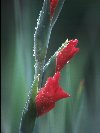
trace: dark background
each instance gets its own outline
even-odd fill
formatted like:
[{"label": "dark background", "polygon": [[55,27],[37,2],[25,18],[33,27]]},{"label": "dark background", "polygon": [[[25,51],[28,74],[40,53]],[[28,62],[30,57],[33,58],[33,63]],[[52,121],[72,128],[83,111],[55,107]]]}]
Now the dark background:
[{"label": "dark background", "polygon": [[[100,0],[66,0],[62,10],[58,19],[52,31],[50,42],[48,50],[47,60],[58,48],[66,39],[73,39],[77,38],[79,40],[79,44],[80,52],[72,59],[71,63],[62,70],[62,77],[60,82],[63,88],[70,93],[72,97],[68,100],[64,99],[64,100],[58,102],[55,109],[51,111],[47,115],[37,119],[37,120],[34,132],[39,133],[99,133],[100,131],[100,69]],[[1,108],[2,118],[1,116],[2,124],[2,133],[18,133],[19,124],[21,116],[22,111],[27,97],[28,92],[32,83],[34,76],[34,63],[33,50],[34,38],[33,38],[38,15],[42,7],[43,0],[2,0],[1,3],[1,78],[1,88],[2,86],[1,95]]]}]

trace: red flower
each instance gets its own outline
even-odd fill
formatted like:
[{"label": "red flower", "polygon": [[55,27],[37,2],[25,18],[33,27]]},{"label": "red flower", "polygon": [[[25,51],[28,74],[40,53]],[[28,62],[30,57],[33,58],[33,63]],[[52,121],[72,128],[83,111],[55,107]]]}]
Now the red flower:
[{"label": "red flower", "polygon": [[36,99],[36,103],[37,111],[38,116],[43,115],[43,114],[48,112],[52,109],[53,109],[55,105],[55,101],[56,102],[61,99],[64,98],[71,96],[63,90],[59,85],[58,81],[60,77],[60,72],[57,72],[53,77],[49,77],[47,81],[46,82],[46,83],[43,88],[40,88],[42,89],[38,92],[38,96],[37,94],[35,101]]},{"label": "red flower", "polygon": [[78,40],[76,39],[74,40],[70,40],[67,46],[62,49],[57,55],[56,60],[56,72],[61,70],[64,66],[65,64],[69,62],[69,61],[79,50],[79,48],[76,48],[76,46],[78,42]]},{"label": "red flower", "polygon": [[58,0],[50,0],[50,16],[52,17],[54,14],[55,9],[58,3]]}]

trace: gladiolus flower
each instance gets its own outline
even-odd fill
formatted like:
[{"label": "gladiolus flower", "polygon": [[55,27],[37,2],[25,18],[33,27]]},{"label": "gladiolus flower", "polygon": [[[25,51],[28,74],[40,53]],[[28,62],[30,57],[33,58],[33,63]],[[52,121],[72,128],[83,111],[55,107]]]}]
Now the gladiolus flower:
[{"label": "gladiolus flower", "polygon": [[50,16],[52,17],[54,14],[55,9],[58,3],[58,0],[50,0]]},{"label": "gladiolus flower", "polygon": [[46,83],[42,89],[41,87],[41,89],[38,93],[35,100],[36,101],[37,115],[39,116],[44,114],[48,112],[55,107],[55,102],[56,102],[61,99],[64,98],[66,98],[70,96],[67,92],[66,92],[60,87],[58,81],[59,83],[60,73],[61,72],[57,72],[53,77],[49,77],[46,82]]},{"label": "gladiolus flower", "polygon": [[64,66],[65,64],[69,62],[69,61],[79,50],[79,48],[76,48],[76,46],[78,42],[78,40],[76,39],[74,40],[70,40],[68,44],[67,43],[67,47],[66,45],[61,51],[59,51],[56,57],[56,72],[61,70]]}]

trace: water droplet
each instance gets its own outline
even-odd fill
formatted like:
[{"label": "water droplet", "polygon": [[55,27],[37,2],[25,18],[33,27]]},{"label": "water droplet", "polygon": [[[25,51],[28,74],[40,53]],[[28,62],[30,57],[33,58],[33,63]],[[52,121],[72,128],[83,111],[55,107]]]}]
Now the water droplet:
[{"label": "water droplet", "polygon": [[67,61],[67,65],[69,62],[70,61]]},{"label": "water droplet", "polygon": [[37,68],[37,64],[35,64],[34,67]]}]

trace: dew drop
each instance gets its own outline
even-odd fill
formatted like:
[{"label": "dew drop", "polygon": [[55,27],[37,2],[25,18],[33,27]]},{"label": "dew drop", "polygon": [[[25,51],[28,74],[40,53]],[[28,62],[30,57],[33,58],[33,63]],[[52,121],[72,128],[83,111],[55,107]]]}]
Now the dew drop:
[{"label": "dew drop", "polygon": [[67,65],[69,62],[70,61],[67,61]]}]

